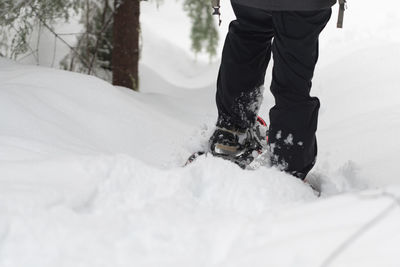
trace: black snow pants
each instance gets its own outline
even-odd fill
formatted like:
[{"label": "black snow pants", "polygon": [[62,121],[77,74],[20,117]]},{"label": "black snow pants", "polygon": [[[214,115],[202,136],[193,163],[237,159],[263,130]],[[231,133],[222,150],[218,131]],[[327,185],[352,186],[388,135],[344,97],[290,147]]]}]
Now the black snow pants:
[{"label": "black snow pants", "polygon": [[237,19],[230,24],[228,34],[225,42],[217,84],[217,92],[216,99],[218,110],[218,126],[226,128],[244,129],[250,127],[255,123],[257,114],[262,100],[262,89],[267,68],[272,52],[274,61],[271,91],[275,99],[275,105],[270,111],[269,146],[271,154],[271,163],[299,178],[304,179],[315,163],[317,153],[316,132],[317,128],[318,112],[320,105],[318,98],[310,96],[310,92],[314,71],[318,58],[318,37],[331,17],[331,8],[315,11],[274,11],[270,12],[260,9],[240,5],[231,2]]}]

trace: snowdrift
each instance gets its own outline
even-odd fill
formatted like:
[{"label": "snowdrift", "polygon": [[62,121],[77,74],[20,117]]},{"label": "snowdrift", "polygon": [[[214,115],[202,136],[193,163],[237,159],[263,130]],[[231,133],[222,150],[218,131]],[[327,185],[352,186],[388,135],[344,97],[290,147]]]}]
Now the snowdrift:
[{"label": "snowdrift", "polygon": [[[318,199],[307,185],[275,169],[266,167],[253,171],[245,171],[226,161],[209,157],[200,159],[187,167],[181,167],[191,153],[204,147],[215,124],[214,83],[218,62],[209,65],[189,59],[184,52],[152,31],[163,31],[163,27],[151,27],[144,21],[144,47],[141,68],[142,94],[112,86],[94,77],[44,68],[21,65],[0,58],[0,267],[102,266],[177,267],[318,266],[400,266],[400,189],[396,162],[400,151],[400,114],[397,69],[400,52],[395,28],[389,27],[382,31],[363,25],[344,32],[348,37],[345,43],[334,33],[321,42],[322,56],[312,92],[322,99],[319,136],[319,162],[309,178],[321,182],[323,195]],[[267,89],[261,115],[266,118],[273,101]],[[393,25],[396,15],[374,20],[374,25]],[[377,36],[387,38],[385,44],[371,40]]]},{"label": "snowdrift", "polygon": [[[169,94],[135,93],[123,88],[116,88],[96,78],[78,74],[36,67],[24,66],[1,60],[0,67],[0,175],[0,266],[266,266],[378,266],[397,266],[400,262],[398,251],[400,212],[399,202],[400,188],[393,186],[371,191],[354,191],[366,184],[358,175],[354,164],[348,163],[332,172],[324,171],[322,167],[311,175],[323,181],[324,198],[318,199],[309,187],[276,169],[265,168],[254,171],[244,171],[232,164],[221,159],[203,158],[185,168],[180,167],[188,155],[205,144],[215,119],[212,87],[188,91],[172,85],[149,69],[147,84],[157,87],[162,84],[171,88]],[[341,195],[335,195],[346,190],[354,192]],[[358,135],[356,127],[352,135]]]}]

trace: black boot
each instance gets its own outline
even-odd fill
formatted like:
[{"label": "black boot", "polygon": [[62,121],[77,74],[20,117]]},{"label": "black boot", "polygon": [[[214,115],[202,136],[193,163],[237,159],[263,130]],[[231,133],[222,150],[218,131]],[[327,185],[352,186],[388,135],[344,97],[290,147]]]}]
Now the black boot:
[{"label": "black boot", "polygon": [[231,161],[239,165],[240,167],[245,168],[256,158],[266,150],[268,138],[268,129],[264,121],[260,118],[258,118],[256,123],[253,127],[243,130],[222,128],[217,126],[216,129],[211,137],[209,142],[210,152],[214,156],[220,157]]}]

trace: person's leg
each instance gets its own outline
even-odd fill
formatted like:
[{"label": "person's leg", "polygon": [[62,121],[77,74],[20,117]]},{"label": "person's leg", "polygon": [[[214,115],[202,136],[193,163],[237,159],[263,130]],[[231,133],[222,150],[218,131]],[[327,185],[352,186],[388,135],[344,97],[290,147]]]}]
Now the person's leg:
[{"label": "person's leg", "polygon": [[271,55],[271,40],[273,36],[273,26],[271,13],[263,10],[239,5],[232,2],[233,9],[237,18],[235,21],[231,22],[225,42],[217,84],[217,92],[216,99],[218,111],[218,119],[217,126],[229,129],[237,129],[242,130],[250,127],[255,123],[257,114],[262,97],[261,87],[264,83],[265,74]]},{"label": "person's leg", "polygon": [[318,98],[310,96],[311,83],[318,57],[318,40],[321,32],[331,17],[331,9],[319,11],[293,12],[272,12],[275,36],[272,48],[274,63],[271,91],[275,98],[275,105],[270,111],[269,145],[272,155],[271,160],[273,164],[298,177],[304,179],[315,163],[317,153],[316,132],[317,128],[318,112],[320,105]]}]

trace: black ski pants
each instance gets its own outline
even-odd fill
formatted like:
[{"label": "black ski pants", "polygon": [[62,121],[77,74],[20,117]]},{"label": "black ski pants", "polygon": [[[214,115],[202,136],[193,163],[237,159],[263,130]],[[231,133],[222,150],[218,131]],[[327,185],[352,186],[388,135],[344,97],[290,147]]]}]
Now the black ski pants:
[{"label": "black ski pants", "polygon": [[270,111],[269,146],[271,154],[271,162],[291,174],[303,179],[315,164],[317,152],[316,133],[317,128],[318,112],[320,105],[318,98],[310,96],[310,92],[314,71],[318,58],[318,37],[331,17],[331,9],[295,12],[291,11],[268,11],[231,3],[237,19],[231,22],[225,42],[217,84],[217,92],[216,99],[218,110],[218,126],[226,128],[244,129],[250,127],[255,123],[257,114],[262,100],[262,87],[272,52],[274,61],[271,91],[275,99],[275,105]]}]

